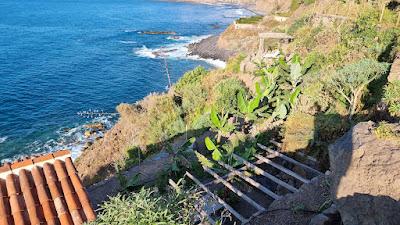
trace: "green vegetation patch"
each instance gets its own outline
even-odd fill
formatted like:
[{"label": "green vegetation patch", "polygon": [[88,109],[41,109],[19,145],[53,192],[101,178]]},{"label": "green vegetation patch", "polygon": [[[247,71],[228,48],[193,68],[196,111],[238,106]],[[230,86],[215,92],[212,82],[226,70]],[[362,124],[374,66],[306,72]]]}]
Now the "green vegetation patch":
[{"label": "green vegetation patch", "polygon": [[187,225],[194,224],[193,218],[196,213],[195,208],[195,204],[200,198],[199,194],[179,189],[179,191],[170,190],[169,193],[162,195],[154,188],[142,188],[139,192],[126,195],[117,195],[101,205],[97,220],[93,222],[88,225],[107,225],[111,224],[116,225],[125,225],[129,224],[142,225],[153,225],[157,224],[174,225]]},{"label": "green vegetation patch", "polygon": [[240,18],[235,21],[239,24],[255,24],[259,22],[263,19],[263,16],[251,16],[253,17]]},{"label": "green vegetation patch", "polygon": [[239,92],[242,93],[247,94],[247,90],[243,82],[235,78],[229,78],[227,79],[222,80],[218,83],[217,83],[213,90],[214,94],[214,106],[217,112],[233,112],[236,110],[237,104],[237,97],[236,97]]},{"label": "green vegetation patch", "polygon": [[197,67],[191,71],[185,73],[178,81],[175,85],[174,87],[176,92],[179,93],[188,85],[192,85],[199,84],[201,80],[204,76],[208,74],[208,72],[204,67],[198,66],[200,67]]},{"label": "green vegetation patch", "polygon": [[293,34],[298,30],[308,24],[308,23],[310,19],[310,17],[308,16],[304,16],[294,21],[290,26],[287,31],[287,33],[292,34]]},{"label": "green vegetation patch", "polygon": [[390,124],[386,122],[381,122],[375,130],[375,133],[379,139],[380,138],[387,139],[400,138],[400,131],[395,129],[394,125]]},{"label": "green vegetation patch", "polygon": [[400,117],[400,81],[395,81],[391,83],[390,83],[385,87],[384,98],[385,103],[388,104],[390,115],[396,117]]}]

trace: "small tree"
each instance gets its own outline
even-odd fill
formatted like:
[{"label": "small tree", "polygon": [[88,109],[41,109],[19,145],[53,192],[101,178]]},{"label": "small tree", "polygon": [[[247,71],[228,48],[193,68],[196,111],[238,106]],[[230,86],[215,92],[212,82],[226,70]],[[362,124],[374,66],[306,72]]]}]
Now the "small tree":
[{"label": "small tree", "polygon": [[346,101],[349,105],[348,113],[351,120],[354,114],[358,112],[360,107],[361,99],[368,85],[374,80],[379,78],[388,71],[388,63],[380,63],[374,60],[368,59],[363,59],[355,63],[347,65],[334,73],[327,81],[327,88],[341,95]]}]

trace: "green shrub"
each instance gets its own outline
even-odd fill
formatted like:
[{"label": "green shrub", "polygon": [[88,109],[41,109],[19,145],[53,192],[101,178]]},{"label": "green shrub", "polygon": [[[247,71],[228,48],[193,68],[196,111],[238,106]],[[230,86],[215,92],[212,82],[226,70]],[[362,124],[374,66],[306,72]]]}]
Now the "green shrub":
[{"label": "green shrub", "polygon": [[327,81],[326,86],[327,90],[331,90],[333,93],[338,94],[345,99],[349,106],[349,119],[362,108],[362,104],[361,100],[366,91],[367,86],[373,81],[377,79],[387,72],[388,68],[388,63],[380,63],[374,60],[368,59],[363,59],[355,63],[347,65],[337,71],[331,75]]},{"label": "green shrub", "polygon": [[400,31],[398,28],[389,28],[385,29],[379,25],[379,12],[376,10],[369,10],[358,17],[350,26],[346,26],[342,29],[341,34],[341,45],[347,49],[348,49],[348,52],[357,52],[361,57],[366,58],[364,57],[378,59],[383,62],[383,59],[389,60],[389,56],[393,54],[394,44],[398,38]]},{"label": "green shrub", "polygon": [[263,16],[251,16],[253,17],[240,18],[235,21],[239,24],[255,24],[262,20],[263,18]]},{"label": "green shrub", "polygon": [[167,140],[185,131],[185,125],[184,121],[181,116],[182,112],[181,108],[177,106],[171,96],[167,95],[160,95],[153,99],[154,102],[150,105],[148,107],[145,115],[143,115],[146,125],[141,129],[143,130],[140,134],[145,141],[146,145],[150,145],[159,143]]},{"label": "green shrub", "polygon": [[207,75],[208,73],[208,72],[204,67],[198,66],[200,67],[197,67],[193,70],[185,73],[178,81],[175,85],[175,89],[174,90],[178,93],[180,93],[184,87],[190,84],[199,84],[203,76]]},{"label": "green shrub", "polygon": [[157,224],[174,225],[189,225],[194,224],[193,216],[196,212],[195,209],[195,205],[199,198],[199,194],[183,190],[177,191],[170,190],[169,193],[162,195],[157,192],[155,188],[142,188],[139,192],[130,194],[125,196],[120,194],[114,197],[110,198],[110,200],[102,204],[100,208],[101,209],[95,222],[90,223],[90,225],[153,225]]},{"label": "green shrub", "polygon": [[210,122],[208,113],[203,113],[207,111],[207,109],[204,109],[200,112],[191,114],[188,122],[189,122],[190,127],[188,128],[195,130],[197,130],[209,127],[211,126],[211,122]]},{"label": "green shrub", "polygon": [[392,83],[389,83],[385,88],[384,97],[384,101],[388,104],[389,108],[389,112],[392,116],[399,117],[400,117],[400,81],[396,81]]},{"label": "green shrub", "polygon": [[240,92],[247,94],[247,91],[244,84],[242,82],[235,78],[230,78],[222,80],[218,83],[217,83],[213,90],[214,94],[214,103],[215,109],[219,112],[234,112],[237,106],[237,94]]},{"label": "green shrub", "polygon": [[314,135],[315,129],[315,117],[304,113],[296,112],[290,115],[284,125],[284,134],[283,145],[282,149],[286,152],[294,152],[307,149],[313,142],[315,134]]},{"label": "green shrub", "polygon": [[188,84],[181,88],[180,93],[182,100],[182,108],[185,114],[189,114],[198,111],[199,109],[203,109],[207,99],[208,94],[206,90],[200,85],[196,83],[190,83],[192,84]]}]

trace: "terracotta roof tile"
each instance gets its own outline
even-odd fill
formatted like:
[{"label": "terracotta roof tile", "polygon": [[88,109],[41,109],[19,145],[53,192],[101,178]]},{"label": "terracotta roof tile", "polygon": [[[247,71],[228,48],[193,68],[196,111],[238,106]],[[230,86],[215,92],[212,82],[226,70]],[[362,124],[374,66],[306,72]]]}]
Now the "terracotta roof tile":
[{"label": "terracotta roof tile", "polygon": [[4,173],[10,171],[11,171],[11,164],[7,163],[5,164],[1,167],[0,168],[0,173]]},{"label": "terracotta roof tile", "polygon": [[13,224],[11,216],[11,209],[9,204],[9,200],[7,192],[6,185],[5,181],[0,179],[0,215],[3,215],[1,216],[0,217],[0,225],[4,225]]},{"label": "terracotta roof tile", "polygon": [[33,163],[39,163],[44,161],[51,160],[54,158],[53,155],[54,154],[48,154],[46,155],[41,156],[34,158],[33,159]]},{"label": "terracotta roof tile", "polygon": [[64,150],[59,152],[51,153],[46,155],[9,164],[0,167],[0,225],[40,225],[44,224],[51,225],[80,225],[87,221],[93,221],[96,217],[91,205],[87,194],[72,162],[69,151]]},{"label": "terracotta roof tile", "polygon": [[73,164],[71,158],[67,158],[65,162],[67,171],[70,178],[77,194],[87,220],[92,221],[96,219],[96,217],[88,196],[86,191],[85,190],[76,170],[76,169]]},{"label": "terracotta roof tile", "polygon": [[18,162],[14,162],[16,163],[11,164],[11,168],[12,170],[28,166],[33,165],[33,160],[31,159],[27,159],[29,160],[25,160]]}]

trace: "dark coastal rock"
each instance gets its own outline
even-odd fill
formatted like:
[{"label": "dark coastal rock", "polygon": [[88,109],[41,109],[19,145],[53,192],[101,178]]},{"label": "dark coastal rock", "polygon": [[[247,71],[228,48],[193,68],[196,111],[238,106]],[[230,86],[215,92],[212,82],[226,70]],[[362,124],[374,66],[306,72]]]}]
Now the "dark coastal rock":
[{"label": "dark coastal rock", "polygon": [[189,45],[189,49],[190,55],[196,55],[201,57],[202,58],[218,60],[221,60],[226,62],[229,58],[235,55],[235,52],[219,48],[217,44],[219,36],[212,36],[207,38],[200,41],[201,42],[191,44]]},{"label": "dark coastal rock", "polygon": [[332,198],[340,213],[344,225],[398,225],[400,222],[400,149],[399,140],[380,137],[376,135],[376,125],[372,122],[367,122],[363,123],[359,123],[346,134],[329,147],[329,154],[332,174],[331,191]]}]

